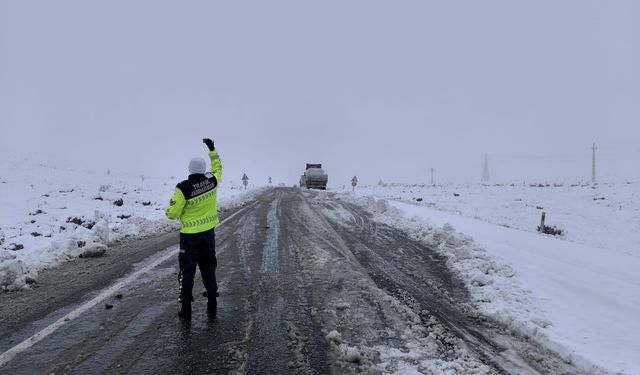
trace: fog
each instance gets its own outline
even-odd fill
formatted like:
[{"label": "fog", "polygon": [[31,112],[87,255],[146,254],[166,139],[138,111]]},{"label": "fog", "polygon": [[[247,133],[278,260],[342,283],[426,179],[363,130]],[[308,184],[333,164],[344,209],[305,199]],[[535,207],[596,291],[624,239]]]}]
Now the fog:
[{"label": "fog", "polygon": [[492,181],[577,181],[591,178],[591,143],[598,143],[598,179],[621,181],[640,179],[640,1],[321,1],[312,2],[290,1],[4,1],[0,2],[0,157],[33,160],[55,165],[161,176],[184,176],[190,157],[207,155],[201,138],[211,136],[220,152],[227,182],[239,183],[242,173],[248,173],[252,184],[265,184],[268,176],[287,185],[296,183],[307,162],[322,163],[328,170],[332,187],[340,187],[356,174],[362,183],[391,182],[425,183],[432,167],[438,183],[481,181],[484,154],[488,154]]}]

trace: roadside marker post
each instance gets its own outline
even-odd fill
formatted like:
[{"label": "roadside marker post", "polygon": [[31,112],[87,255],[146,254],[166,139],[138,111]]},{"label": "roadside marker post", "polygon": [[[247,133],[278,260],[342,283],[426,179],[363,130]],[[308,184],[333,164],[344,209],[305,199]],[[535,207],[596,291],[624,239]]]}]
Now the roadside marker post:
[{"label": "roadside marker post", "polygon": [[544,212],[542,212],[541,216],[541,220],[540,224],[539,231],[540,232],[544,233],[545,219],[546,213]]}]

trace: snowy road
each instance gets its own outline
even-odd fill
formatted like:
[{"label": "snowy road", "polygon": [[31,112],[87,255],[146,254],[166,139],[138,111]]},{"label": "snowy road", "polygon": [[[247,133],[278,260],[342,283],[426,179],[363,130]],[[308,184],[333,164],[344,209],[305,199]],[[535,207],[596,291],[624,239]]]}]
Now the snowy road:
[{"label": "snowy road", "polygon": [[[580,373],[547,351],[510,334],[497,324],[479,315],[469,302],[469,294],[456,276],[447,269],[444,258],[397,230],[371,222],[370,214],[330,193],[281,188],[268,191],[217,229],[218,276],[220,294],[217,318],[211,319],[206,314],[200,279],[196,280],[193,322],[186,324],[177,319],[177,235],[172,234],[112,247],[107,257],[72,262],[43,273],[38,288],[28,291],[0,294],[0,353],[13,353],[0,361],[2,373],[21,374],[46,373],[242,373],[252,374],[399,373]],[[63,317],[101,295],[120,280],[126,285],[66,321]],[[19,344],[57,322],[56,330],[34,343]]]}]

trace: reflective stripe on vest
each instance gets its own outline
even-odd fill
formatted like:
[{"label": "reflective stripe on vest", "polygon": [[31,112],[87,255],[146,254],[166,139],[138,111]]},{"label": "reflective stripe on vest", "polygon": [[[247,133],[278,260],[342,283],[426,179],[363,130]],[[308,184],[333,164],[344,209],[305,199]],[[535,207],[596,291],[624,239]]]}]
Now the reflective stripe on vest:
[{"label": "reflective stripe on vest", "polygon": [[192,228],[198,226],[207,224],[212,223],[218,220],[218,215],[213,215],[215,216],[210,216],[205,218],[187,222],[183,222],[182,224],[182,228]]},{"label": "reflective stripe on vest", "polygon": [[193,205],[201,202],[207,199],[212,197],[215,193],[215,190],[211,190],[211,191],[186,201],[186,205]]}]

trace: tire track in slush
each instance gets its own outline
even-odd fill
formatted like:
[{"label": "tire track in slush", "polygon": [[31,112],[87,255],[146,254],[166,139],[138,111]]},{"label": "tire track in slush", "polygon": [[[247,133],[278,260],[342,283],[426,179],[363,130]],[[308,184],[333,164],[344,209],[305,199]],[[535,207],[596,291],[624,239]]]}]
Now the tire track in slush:
[{"label": "tire track in slush", "polygon": [[263,249],[262,260],[260,268],[260,273],[269,278],[277,278],[279,275],[278,257],[279,247],[279,234],[280,230],[279,221],[280,201],[282,197],[282,192],[280,190],[274,200],[270,203],[270,207],[266,219],[265,229],[267,229],[265,243]]},{"label": "tire track in slush", "polygon": [[252,263],[257,263],[247,276],[250,281],[249,285],[254,292],[252,301],[253,309],[252,314],[254,323],[248,348],[248,360],[246,364],[246,373],[281,373],[288,368],[289,354],[287,347],[287,338],[284,333],[282,316],[287,302],[278,289],[279,275],[278,255],[279,229],[277,211],[282,192],[277,191],[273,196],[271,202],[265,202],[266,213],[261,211],[257,221],[260,234],[253,245],[255,249]]},{"label": "tire track in slush", "polygon": [[[366,271],[377,286],[403,301],[405,294],[411,295],[413,301],[417,301],[422,309],[426,310],[459,338],[478,355],[482,361],[501,373],[508,374],[512,373],[535,374],[539,373],[511,351],[494,342],[480,327],[473,327],[463,314],[434,295],[432,291],[426,289],[389,262],[381,255],[371,249],[376,249],[387,255],[390,250],[388,240],[379,231],[378,225],[356,208],[343,202],[341,208],[324,206],[324,210],[343,210],[352,215],[355,220],[342,220],[338,222],[327,213],[317,212],[322,222],[326,223],[335,237],[344,241],[344,252],[319,234],[298,216],[298,224],[307,228],[309,235],[335,249],[349,260],[355,256],[354,264],[358,264]],[[327,198],[322,194],[314,194],[305,201],[324,202]],[[434,276],[439,277],[439,271],[446,275],[451,272],[446,269],[440,269]],[[351,225],[347,230],[344,224]],[[310,194],[303,195],[308,198]]]},{"label": "tire track in slush", "polygon": [[[370,271],[370,275],[377,284],[401,300],[406,300],[405,292],[411,297],[411,301],[405,301],[410,305],[416,302],[420,309],[425,309],[459,337],[487,363],[503,373],[534,374],[552,372],[573,373],[577,370],[569,366],[555,354],[503,331],[498,328],[470,318],[456,307],[456,302],[465,302],[470,298],[459,290],[461,282],[454,279],[442,256],[411,239],[400,231],[383,225],[378,227],[366,212],[353,205],[345,203],[344,208],[367,223],[365,230],[350,230],[351,235],[347,236],[359,261]],[[412,275],[404,272],[405,264],[396,260],[388,249],[401,247],[411,251],[416,258],[419,253],[426,254],[429,260],[424,269],[429,280],[417,279]],[[345,230],[334,223],[336,230]],[[381,240],[386,246],[380,246]]]},{"label": "tire track in slush", "polygon": [[[445,301],[434,295],[432,291],[420,284],[393,265],[373,249],[378,247],[375,242],[377,229],[373,224],[368,224],[370,229],[361,231],[351,242],[354,253],[363,266],[368,269],[373,280],[381,287],[392,292],[402,290],[406,292],[425,309],[459,337],[486,363],[506,374],[537,374],[538,372],[506,348],[496,343],[478,327],[474,327],[468,319]],[[353,207],[349,207],[349,211],[358,216],[367,223],[373,223],[365,215]],[[445,275],[450,271],[443,269],[435,272]],[[404,296],[396,295],[401,298]]]},{"label": "tire track in slush", "polygon": [[283,292],[288,296],[289,304],[286,316],[285,323],[289,340],[289,347],[292,357],[292,361],[289,365],[292,374],[326,374],[330,372],[327,354],[329,349],[320,323],[312,315],[313,306],[311,300],[312,288],[319,288],[317,284],[308,282],[303,274],[297,238],[298,232],[292,229],[296,222],[292,214],[299,203],[297,194],[290,193],[285,196],[278,212],[282,222],[283,234],[280,244],[280,263],[284,265],[283,273],[287,274],[288,283],[283,284]]},{"label": "tire track in slush", "polygon": [[257,221],[264,234],[258,242],[253,262],[259,262],[259,267],[252,267],[253,271],[250,277],[255,293],[253,318],[256,323],[251,334],[252,338],[249,344],[246,371],[250,374],[283,374],[287,373],[302,374],[324,374],[328,372],[327,355],[327,346],[324,342],[320,327],[311,316],[311,309],[306,298],[300,265],[287,228],[291,224],[285,212],[291,211],[292,199],[283,189],[277,189],[269,205],[266,214],[262,213]]}]

